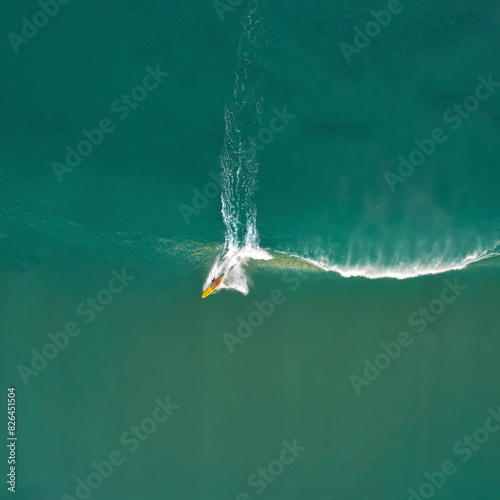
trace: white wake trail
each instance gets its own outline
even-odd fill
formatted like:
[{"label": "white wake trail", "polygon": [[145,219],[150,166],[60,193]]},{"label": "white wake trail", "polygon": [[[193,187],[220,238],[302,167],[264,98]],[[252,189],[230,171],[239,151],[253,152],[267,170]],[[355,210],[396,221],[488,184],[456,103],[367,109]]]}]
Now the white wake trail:
[{"label": "white wake trail", "polygon": [[205,289],[209,285],[212,278],[224,274],[224,279],[219,288],[231,288],[246,294],[248,290],[248,284],[244,269],[245,263],[250,259],[271,259],[272,257],[259,247],[256,223],[257,213],[254,198],[256,186],[256,176],[259,164],[256,150],[251,144],[250,138],[256,136],[262,125],[262,111],[261,72],[259,41],[264,31],[264,23],[256,1],[251,1],[242,22],[242,33],[238,50],[238,59],[232,103],[225,108],[225,134],[223,150],[221,156],[221,183],[222,215],[226,230],[224,247],[212,267],[204,285]]}]

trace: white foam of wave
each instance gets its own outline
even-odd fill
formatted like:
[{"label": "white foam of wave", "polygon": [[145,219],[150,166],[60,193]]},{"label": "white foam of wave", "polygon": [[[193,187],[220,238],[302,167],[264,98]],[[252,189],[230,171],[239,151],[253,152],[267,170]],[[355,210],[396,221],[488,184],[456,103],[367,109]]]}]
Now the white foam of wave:
[{"label": "white foam of wave", "polygon": [[353,277],[362,277],[370,279],[390,278],[399,279],[405,279],[428,275],[439,274],[455,270],[460,270],[465,268],[471,264],[482,260],[500,255],[498,251],[489,249],[474,251],[463,258],[450,261],[440,258],[436,258],[428,262],[401,263],[397,266],[384,267],[379,264],[365,264],[349,265],[333,264],[288,252],[280,251],[275,252],[291,257],[299,259],[325,271],[331,272],[335,272],[346,278]]},{"label": "white foam of wave", "polygon": [[247,262],[251,260],[269,260],[274,258],[263,249],[248,246],[241,248],[230,246],[225,253],[219,254],[211,269],[203,286],[203,291],[209,286],[213,277],[217,278],[224,274],[224,278],[217,290],[224,289],[232,289],[244,294],[248,294],[248,279],[244,267]]}]

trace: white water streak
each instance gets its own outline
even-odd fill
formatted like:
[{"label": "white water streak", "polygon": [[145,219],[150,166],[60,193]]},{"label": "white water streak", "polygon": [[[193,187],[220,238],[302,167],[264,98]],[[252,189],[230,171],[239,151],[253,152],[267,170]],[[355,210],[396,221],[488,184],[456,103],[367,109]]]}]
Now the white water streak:
[{"label": "white water streak", "polygon": [[278,251],[277,253],[306,262],[324,271],[337,273],[346,278],[355,277],[362,277],[370,279],[392,278],[401,280],[411,278],[428,275],[439,274],[455,270],[460,270],[465,268],[471,264],[486,259],[500,255],[499,252],[492,250],[479,250],[469,254],[463,258],[450,261],[445,259],[436,259],[431,263],[416,262],[412,263],[403,263],[398,266],[384,266],[372,264],[362,264],[352,265],[332,264],[287,252]]},{"label": "white water streak", "polygon": [[250,259],[271,259],[271,256],[259,248],[256,224],[257,212],[254,199],[258,161],[256,151],[249,143],[249,138],[257,133],[262,125],[262,102],[259,61],[259,40],[264,29],[263,20],[259,12],[258,5],[255,1],[250,3],[242,22],[243,29],[238,50],[238,62],[235,78],[233,101],[225,110],[225,135],[223,151],[221,155],[222,180],[222,215],[226,230],[225,244],[217,258],[205,282],[204,287],[208,286],[212,278],[224,274],[224,279],[219,288],[232,288],[245,294],[249,292],[244,267],[245,263]]}]

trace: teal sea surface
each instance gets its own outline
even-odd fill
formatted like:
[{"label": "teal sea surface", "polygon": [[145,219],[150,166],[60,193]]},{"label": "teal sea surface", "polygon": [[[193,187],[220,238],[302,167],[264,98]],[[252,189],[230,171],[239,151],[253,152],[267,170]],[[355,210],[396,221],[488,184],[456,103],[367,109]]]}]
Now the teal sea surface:
[{"label": "teal sea surface", "polygon": [[[500,493],[500,315],[500,146],[500,4],[492,0],[393,0],[348,2],[343,0],[225,0],[170,3],[153,0],[67,2],[18,0],[1,6],[0,155],[0,317],[2,390],[16,388],[16,497],[20,500],[180,500],[348,500],[498,500]],[[205,300],[200,297],[213,278],[224,275],[221,286]],[[10,471],[5,443],[1,473]],[[7,440],[7,405],[4,399],[4,435]]]}]

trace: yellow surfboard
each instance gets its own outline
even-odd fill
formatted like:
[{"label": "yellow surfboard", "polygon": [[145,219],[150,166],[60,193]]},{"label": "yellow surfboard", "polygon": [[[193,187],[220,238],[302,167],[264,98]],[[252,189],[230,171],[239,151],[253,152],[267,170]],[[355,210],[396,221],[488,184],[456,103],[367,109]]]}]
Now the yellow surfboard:
[{"label": "yellow surfboard", "polygon": [[223,275],[221,276],[213,282],[210,285],[204,292],[202,295],[202,298],[205,298],[211,294],[220,284],[221,283],[224,276]]}]

